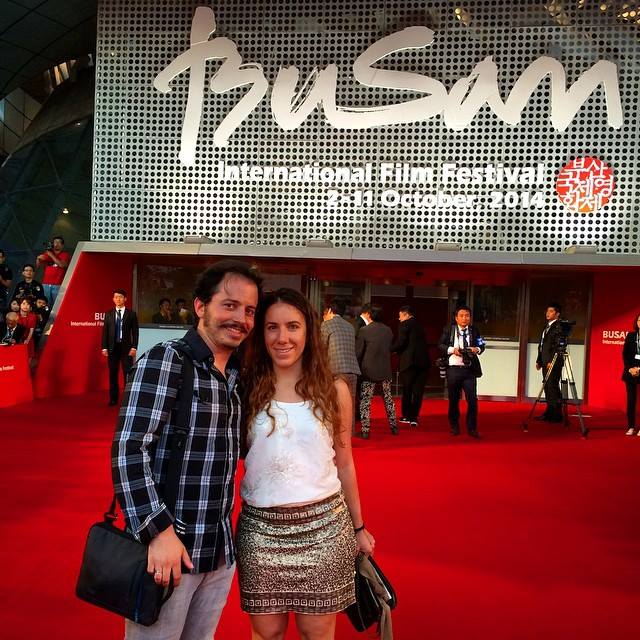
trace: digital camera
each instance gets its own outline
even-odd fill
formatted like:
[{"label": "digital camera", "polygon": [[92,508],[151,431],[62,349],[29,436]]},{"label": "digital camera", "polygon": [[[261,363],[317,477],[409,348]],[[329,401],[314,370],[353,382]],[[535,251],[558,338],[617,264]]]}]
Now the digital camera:
[{"label": "digital camera", "polygon": [[472,357],[474,355],[471,347],[461,348],[460,351],[461,355],[464,366],[470,366]]}]

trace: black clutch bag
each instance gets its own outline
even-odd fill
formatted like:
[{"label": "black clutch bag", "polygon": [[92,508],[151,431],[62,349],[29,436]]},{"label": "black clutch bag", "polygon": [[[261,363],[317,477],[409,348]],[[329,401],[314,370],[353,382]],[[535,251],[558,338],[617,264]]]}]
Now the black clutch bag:
[{"label": "black clutch bag", "polygon": [[116,613],[142,625],[149,626],[157,621],[161,606],[173,593],[173,578],[167,588],[157,585],[153,577],[147,571],[147,546],[139,542],[130,534],[114,526],[115,517],[115,501],[110,510],[105,515],[104,521],[94,524],[89,530],[81,567],[76,587],[76,595],[81,599],[112,612]]},{"label": "black clutch bag", "polygon": [[395,608],[397,604],[396,594],[390,583],[372,557],[359,556],[356,560],[355,587],[356,602],[348,607],[345,611],[354,628],[361,632],[366,630],[375,623],[380,623],[383,613],[384,604],[391,610]]}]

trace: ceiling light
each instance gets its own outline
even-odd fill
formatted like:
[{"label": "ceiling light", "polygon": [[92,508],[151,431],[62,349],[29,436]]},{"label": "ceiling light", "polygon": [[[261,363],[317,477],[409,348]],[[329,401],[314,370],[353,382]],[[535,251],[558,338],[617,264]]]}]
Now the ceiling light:
[{"label": "ceiling light", "polygon": [[433,248],[437,251],[461,251],[463,246],[459,243],[451,242],[437,242]]},{"label": "ceiling light", "polygon": [[312,238],[305,241],[305,247],[326,248],[333,248],[333,243],[329,240],[325,238]]},{"label": "ceiling light", "polygon": [[203,235],[187,235],[183,237],[183,242],[187,244],[204,244],[211,243],[214,241],[207,236]]},{"label": "ceiling light", "polygon": [[564,249],[565,253],[572,254],[595,254],[598,250],[598,246],[595,244],[576,244],[568,246]]}]

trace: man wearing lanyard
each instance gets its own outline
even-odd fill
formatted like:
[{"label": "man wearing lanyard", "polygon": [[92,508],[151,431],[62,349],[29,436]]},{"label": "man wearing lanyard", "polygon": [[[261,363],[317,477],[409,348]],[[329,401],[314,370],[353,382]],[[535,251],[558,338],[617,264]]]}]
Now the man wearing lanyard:
[{"label": "man wearing lanyard", "polygon": [[535,419],[558,423],[562,422],[562,399],[560,387],[560,381],[563,364],[562,354],[557,357],[555,363],[551,368],[552,361],[558,350],[560,334],[560,325],[559,320],[561,313],[561,306],[556,303],[550,303],[545,311],[546,324],[541,336],[538,347],[538,354],[536,362],[536,369],[541,371],[543,376],[545,397],[547,406],[545,412]]},{"label": "man wearing lanyard", "polygon": [[139,330],[137,317],[134,311],[125,307],[126,299],[126,292],[122,289],[116,289],[113,293],[114,308],[105,313],[105,317],[102,335],[102,354],[107,357],[109,372],[109,406],[117,405],[119,394],[119,385],[118,381],[119,369],[122,369],[125,384],[137,352]]},{"label": "man wearing lanyard", "polygon": [[478,439],[477,420],[477,378],[483,375],[478,357],[485,349],[484,341],[475,327],[471,326],[471,309],[467,306],[462,305],[455,311],[455,320],[453,324],[444,328],[439,343],[440,351],[447,360],[447,383],[449,404],[448,415],[451,434],[458,437],[460,430],[459,424],[460,412],[459,405],[462,391],[464,390],[467,407],[466,425],[469,436]]}]

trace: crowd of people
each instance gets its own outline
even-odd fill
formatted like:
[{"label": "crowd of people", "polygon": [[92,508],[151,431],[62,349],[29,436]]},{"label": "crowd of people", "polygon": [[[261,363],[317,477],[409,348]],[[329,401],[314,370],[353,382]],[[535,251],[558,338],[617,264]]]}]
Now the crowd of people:
[{"label": "crowd of people", "polygon": [[[35,366],[38,347],[45,330],[51,311],[70,261],[70,255],[65,249],[62,236],[55,236],[37,257],[35,263],[26,263],[22,265],[21,272],[22,279],[14,283],[14,272],[8,263],[5,251],[0,248],[0,344],[6,345],[23,344],[27,345],[28,355],[31,368]],[[35,276],[38,268],[42,268],[42,282],[36,280]]]},{"label": "crowd of people", "polygon": [[[354,405],[358,405],[361,427],[358,437],[369,440],[371,420],[371,401],[377,387],[381,388],[387,418],[392,436],[399,434],[398,423],[404,423],[417,428],[422,405],[430,361],[424,329],[409,305],[401,306],[398,316],[399,322],[398,336],[394,339],[392,330],[383,320],[383,310],[379,305],[364,304],[354,327],[344,319],[345,303],[335,300],[324,309],[322,330],[328,349],[333,374],[343,377],[348,385]],[[449,405],[449,422],[452,435],[460,435],[460,411],[459,406],[463,390],[467,403],[467,433],[474,438],[479,438],[477,426],[477,379],[482,374],[478,356],[484,351],[484,341],[476,328],[471,326],[471,308],[461,305],[456,311],[454,322],[443,329],[439,344],[442,355],[441,362],[446,371]],[[398,354],[398,376],[402,386],[401,417],[397,416],[392,391],[393,372],[391,354]]]}]

